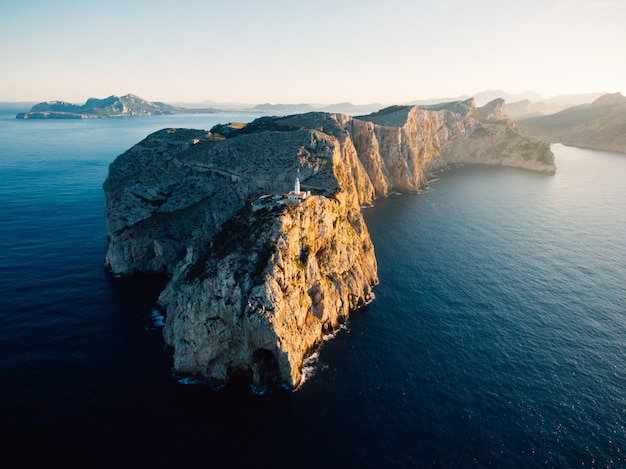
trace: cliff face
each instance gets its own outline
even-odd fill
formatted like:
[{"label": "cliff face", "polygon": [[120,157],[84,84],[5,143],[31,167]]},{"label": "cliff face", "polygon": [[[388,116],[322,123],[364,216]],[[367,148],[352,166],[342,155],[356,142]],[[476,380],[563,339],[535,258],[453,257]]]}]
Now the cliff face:
[{"label": "cliff face", "polygon": [[[340,114],[311,113],[277,118],[263,118],[244,126],[220,125],[210,131],[167,129],[153,134],[116,159],[104,184],[106,199],[105,213],[110,240],[105,264],[114,272],[127,275],[137,272],[165,272],[172,278],[157,302],[167,317],[163,337],[172,348],[175,372],[217,385],[239,374],[249,375],[259,388],[276,382],[295,388],[302,382],[302,362],[326,334],[347,318],[351,310],[370,301],[377,278],[374,250],[359,207],[393,191],[419,191],[431,170],[459,162],[512,165],[552,174],[555,166],[548,145],[523,136],[502,115],[502,102],[494,102],[478,110],[471,101],[432,108],[396,107],[356,119]],[[296,175],[311,195],[298,204],[269,203],[254,207],[249,203],[260,195],[284,194],[292,189]]]},{"label": "cliff face", "polygon": [[211,384],[224,383],[237,374],[251,372],[254,385],[261,387],[280,382],[294,388],[301,382],[303,361],[324,335],[335,328],[347,318],[350,311],[372,299],[371,286],[376,283],[376,263],[373,247],[359,212],[336,200],[313,195],[300,204],[282,208],[265,209],[254,212],[247,208],[235,216],[225,229],[226,245],[182,267],[161,295],[159,302],[166,306],[167,321],[164,331],[165,340],[174,350],[174,367],[180,374],[193,376]]},{"label": "cliff face", "polygon": [[376,196],[384,196],[393,190],[413,192],[423,187],[429,172],[453,164],[466,163],[511,166],[551,174],[555,172],[554,158],[547,144],[521,134],[503,114],[504,101],[498,99],[481,108],[475,107],[473,100],[428,107],[394,107],[361,118],[344,120],[344,126],[350,134],[362,162],[376,189]]}]

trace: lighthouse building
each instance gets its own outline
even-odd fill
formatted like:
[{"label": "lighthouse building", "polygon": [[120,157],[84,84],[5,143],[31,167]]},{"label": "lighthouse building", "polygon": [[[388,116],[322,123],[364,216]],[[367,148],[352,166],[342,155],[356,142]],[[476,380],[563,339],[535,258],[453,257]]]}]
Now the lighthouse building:
[{"label": "lighthouse building", "polygon": [[304,199],[308,196],[310,196],[310,191],[305,192],[301,190],[299,177],[296,177],[294,186],[294,190],[289,192],[287,195],[287,201],[294,203],[300,203],[300,201]]}]

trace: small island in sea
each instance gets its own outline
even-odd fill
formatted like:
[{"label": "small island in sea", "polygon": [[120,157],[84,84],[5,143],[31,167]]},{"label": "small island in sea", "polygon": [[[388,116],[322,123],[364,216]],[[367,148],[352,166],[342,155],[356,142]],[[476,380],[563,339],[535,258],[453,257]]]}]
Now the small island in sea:
[{"label": "small island in sea", "polygon": [[[228,123],[214,126],[211,130],[166,129],[153,133],[114,160],[104,183],[106,220],[109,242],[105,265],[113,274],[164,273],[170,279],[157,300],[157,308],[165,317],[164,339],[172,354],[176,377],[218,387],[243,375],[258,392],[277,386],[296,389],[303,383],[303,364],[323,341],[326,335],[341,326],[351,312],[373,300],[373,289],[378,282],[376,255],[360,209],[395,192],[418,193],[437,170],[456,164],[505,165],[553,175],[556,168],[549,144],[524,134],[503,114],[504,100],[498,98],[479,108],[472,99],[426,106],[393,106],[358,118],[336,113],[314,112],[278,117],[261,117],[248,124]],[[254,204],[261,197],[290,192],[307,196],[286,198],[286,203]]]},{"label": "small island in sea", "polygon": [[16,119],[82,119],[116,117],[143,116],[166,115],[219,112],[219,110],[210,108],[186,108],[174,106],[160,102],[151,102],[132,94],[128,94],[120,97],[113,95],[103,99],[95,98],[90,98],[82,105],[61,101],[48,101],[36,104],[27,112],[21,112],[16,115]]}]

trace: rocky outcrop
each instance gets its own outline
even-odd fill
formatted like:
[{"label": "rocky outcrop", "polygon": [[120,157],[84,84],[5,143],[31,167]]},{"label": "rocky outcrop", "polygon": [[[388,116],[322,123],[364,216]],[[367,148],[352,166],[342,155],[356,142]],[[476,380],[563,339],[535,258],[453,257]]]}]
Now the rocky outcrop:
[{"label": "rocky outcrop", "polygon": [[[347,318],[350,311],[370,301],[377,278],[375,253],[359,208],[394,191],[419,191],[432,170],[456,163],[505,164],[552,174],[555,165],[548,145],[521,135],[502,113],[503,102],[497,101],[477,110],[472,100],[428,108],[394,107],[358,119],[339,114],[312,113],[276,118],[262,118],[245,125],[219,125],[210,130],[167,129],[154,133],[116,159],[105,182],[105,213],[110,240],[105,264],[113,272],[128,275],[138,272],[164,272],[172,277],[157,302],[167,318],[163,334],[172,351],[175,372],[216,386],[244,373],[259,389],[274,383],[296,388],[302,383],[302,363],[323,338]],[[255,211],[249,203],[262,194],[282,194],[292,189],[296,175],[311,195],[298,204],[269,203]]]}]

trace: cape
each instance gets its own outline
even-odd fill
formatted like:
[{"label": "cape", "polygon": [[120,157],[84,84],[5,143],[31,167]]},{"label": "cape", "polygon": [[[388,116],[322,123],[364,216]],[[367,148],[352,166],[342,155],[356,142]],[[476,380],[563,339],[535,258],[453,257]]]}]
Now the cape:
[{"label": "cape", "polygon": [[322,343],[324,336],[341,325],[354,310],[370,302],[378,280],[375,251],[361,213],[362,207],[394,192],[417,192],[425,186],[431,172],[456,163],[506,165],[553,175],[556,168],[549,145],[519,132],[503,114],[504,101],[498,99],[478,109],[472,99],[438,106],[395,106],[361,117],[316,112],[280,117],[264,117],[247,124],[223,124],[207,130],[167,129],[156,132],[115,159],[104,184],[105,212],[109,241],[105,264],[110,271],[122,275],[163,272],[170,278],[157,303],[165,317],[164,340],[171,349],[175,374],[218,387],[243,374],[259,391],[278,384],[296,390],[303,381],[303,361]]}]

